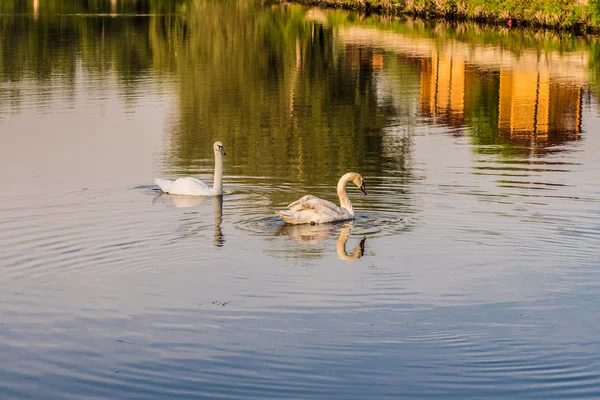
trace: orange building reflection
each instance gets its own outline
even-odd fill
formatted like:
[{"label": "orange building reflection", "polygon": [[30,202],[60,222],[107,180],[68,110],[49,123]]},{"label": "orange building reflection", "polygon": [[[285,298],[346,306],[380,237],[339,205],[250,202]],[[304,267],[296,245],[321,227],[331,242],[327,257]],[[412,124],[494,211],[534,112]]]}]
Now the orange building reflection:
[{"label": "orange building reflection", "polygon": [[564,139],[577,139],[581,130],[581,122],[582,86],[568,85],[561,82],[553,82],[547,71],[500,69],[500,89],[498,130],[500,134],[516,140],[528,140],[534,138],[538,141],[549,142]]},{"label": "orange building reflection", "polygon": [[[561,79],[553,79],[548,71],[541,68],[523,68],[513,65],[500,67],[498,114],[498,133],[512,140],[519,141],[535,139],[536,142],[556,143],[561,141],[578,139],[581,132],[582,94],[582,84],[567,82]],[[420,111],[425,115],[437,118],[440,122],[453,126],[462,126],[465,122],[465,107],[477,107],[477,104],[465,104],[465,91],[479,80],[482,72],[474,73],[475,67],[467,65],[464,59],[459,56],[435,53],[431,58],[422,58],[420,65],[421,80],[420,87]]]},{"label": "orange building reflection", "polygon": [[350,65],[357,66],[364,68],[366,67],[375,71],[382,69],[384,60],[382,52],[375,51],[371,48],[367,48],[359,46],[347,45],[345,49],[345,58],[346,62]]},{"label": "orange building reflection", "polygon": [[420,108],[421,112],[429,116],[441,118],[443,122],[453,126],[460,126],[464,124],[465,82],[465,63],[463,59],[459,57],[434,55],[431,59],[421,59],[421,75]]},{"label": "orange building reflection", "polygon": [[[530,148],[533,143],[542,146],[556,144],[579,139],[581,131],[582,103],[582,89],[587,79],[589,60],[589,52],[576,50],[564,52],[553,50],[544,51],[542,55],[537,47],[524,48],[517,52],[510,51],[500,45],[467,43],[459,40],[439,40],[426,35],[421,36],[365,26],[336,26],[337,37],[345,44],[350,63],[376,67],[382,65],[373,55],[376,48],[377,54],[394,53],[415,61],[420,73],[419,109],[422,114],[434,118],[437,122],[458,128],[474,123],[472,111],[480,111],[495,124],[497,119],[496,133],[514,143],[522,142]],[[498,102],[494,109],[488,104],[480,104],[482,91],[486,94],[486,100],[497,95]],[[315,12],[321,22],[326,22],[327,18]],[[440,24],[438,33],[444,33],[444,25]]]},{"label": "orange building reflection", "polygon": [[33,0],[33,14],[34,20],[38,20],[39,16],[39,0]]}]

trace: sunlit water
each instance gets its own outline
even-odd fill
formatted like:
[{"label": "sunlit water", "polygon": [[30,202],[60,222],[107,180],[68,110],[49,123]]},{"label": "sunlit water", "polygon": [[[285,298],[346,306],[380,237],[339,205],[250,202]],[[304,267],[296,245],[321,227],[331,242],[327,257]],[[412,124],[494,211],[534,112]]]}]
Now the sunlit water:
[{"label": "sunlit water", "polygon": [[[256,5],[250,2],[111,2],[17,1],[0,5],[0,269],[0,398],[76,398],[314,398],[567,399],[600,397],[600,270],[600,154],[597,42],[548,34],[435,25],[288,6]],[[273,212],[309,192],[335,202],[336,181],[346,170],[363,174],[369,195],[348,188],[358,216],[353,222],[320,226],[285,226]],[[152,178],[192,175],[212,181],[214,140],[222,140],[226,150],[224,199],[161,195]]]}]

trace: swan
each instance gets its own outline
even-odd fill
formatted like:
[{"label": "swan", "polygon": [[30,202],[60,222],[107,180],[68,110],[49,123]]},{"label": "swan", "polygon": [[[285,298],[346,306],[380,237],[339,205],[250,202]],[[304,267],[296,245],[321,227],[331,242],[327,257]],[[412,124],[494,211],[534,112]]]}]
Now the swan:
[{"label": "swan", "polygon": [[354,183],[366,195],[365,183],[361,175],[353,172],[348,172],[341,177],[337,185],[337,192],[340,202],[341,208],[331,202],[324,200],[312,195],[307,195],[288,205],[288,210],[280,211],[276,213],[288,224],[316,224],[348,220],[354,219],[354,210],[346,191],[346,185],[350,182]]},{"label": "swan", "polygon": [[170,180],[157,178],[154,181],[160,188],[163,192],[176,195],[203,196],[220,196],[223,194],[222,183],[222,173],[223,157],[226,153],[221,142],[219,141],[214,143],[213,147],[215,155],[215,162],[214,185],[212,188],[196,178],[188,177],[179,178],[173,181]]}]

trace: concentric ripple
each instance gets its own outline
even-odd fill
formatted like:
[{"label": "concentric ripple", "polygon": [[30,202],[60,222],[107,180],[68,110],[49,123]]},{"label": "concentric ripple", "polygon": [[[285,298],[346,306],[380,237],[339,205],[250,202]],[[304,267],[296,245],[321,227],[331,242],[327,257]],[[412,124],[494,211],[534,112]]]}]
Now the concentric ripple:
[{"label": "concentric ripple", "polygon": [[[379,212],[357,212],[354,220],[350,221],[345,221],[323,224],[319,224],[318,228],[311,227],[306,229],[318,230],[322,231],[324,236],[328,232],[333,235],[341,228],[350,228],[353,234],[361,236],[376,237],[395,235],[409,230],[414,226],[414,222],[408,217],[402,217],[389,215]],[[283,231],[292,229],[277,216],[271,217],[262,217],[250,219],[244,219],[234,223],[235,228],[254,235],[269,236],[274,236],[278,235]]]}]

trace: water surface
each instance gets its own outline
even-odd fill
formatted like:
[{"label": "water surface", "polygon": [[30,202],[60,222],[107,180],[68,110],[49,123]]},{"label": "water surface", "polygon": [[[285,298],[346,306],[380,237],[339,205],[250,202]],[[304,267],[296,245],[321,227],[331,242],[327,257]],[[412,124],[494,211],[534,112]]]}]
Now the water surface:
[{"label": "water surface", "polygon": [[[2,398],[258,398],[320,398],[568,399],[600,397],[599,324],[600,174],[599,43],[593,39],[534,32],[402,20],[249,1],[177,1],[173,2],[35,1],[0,4],[0,197],[0,393]],[[319,226],[284,226],[273,213],[307,193],[335,201],[336,180],[348,170],[363,174],[369,194],[348,188],[358,216],[354,222]],[[211,182],[213,167],[212,142],[224,142],[225,198],[189,198],[160,194],[152,178],[194,175]]]}]

